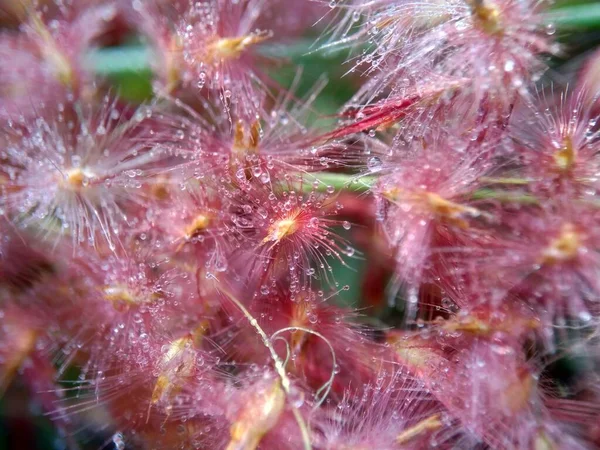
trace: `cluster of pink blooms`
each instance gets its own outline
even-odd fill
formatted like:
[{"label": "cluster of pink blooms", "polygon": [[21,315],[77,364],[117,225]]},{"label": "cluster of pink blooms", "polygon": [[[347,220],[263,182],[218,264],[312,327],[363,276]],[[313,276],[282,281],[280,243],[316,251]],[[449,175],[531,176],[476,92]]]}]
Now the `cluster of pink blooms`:
[{"label": "cluster of pink blooms", "polygon": [[[28,388],[72,448],[85,448],[89,435],[103,435],[105,448],[267,450],[507,449],[556,450],[594,449],[600,445],[600,132],[592,63],[567,89],[550,83],[544,73],[549,57],[561,53],[541,0],[346,0],[321,3],[308,0],[112,0],[20,2],[13,10],[17,26],[0,32],[0,391],[20,382]],[[348,52],[347,75],[357,82],[356,93],[333,120],[321,120],[313,109],[321,84],[301,98],[294,86],[281,86],[271,74],[293,63],[272,53],[312,34],[316,43],[306,52]],[[95,71],[89,56],[100,47],[118,44],[135,32],[149,48],[155,100],[139,107],[127,103]],[[339,282],[338,269],[350,270],[362,260],[368,265],[359,310],[343,306],[335,299],[350,287]],[[566,383],[552,368],[565,359],[582,361]],[[368,318],[385,308],[403,316],[393,327]]]}]

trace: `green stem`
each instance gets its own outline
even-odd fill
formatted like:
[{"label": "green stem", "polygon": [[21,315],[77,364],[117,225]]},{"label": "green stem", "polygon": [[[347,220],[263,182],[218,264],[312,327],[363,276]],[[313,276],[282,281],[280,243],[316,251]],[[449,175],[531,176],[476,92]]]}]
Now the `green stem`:
[{"label": "green stem", "polygon": [[148,47],[137,44],[118,47],[111,47],[94,50],[87,55],[84,61],[84,65],[94,71],[97,75],[107,78],[121,98],[136,103],[140,103],[151,99],[153,95],[152,83],[153,75],[150,64],[152,60],[152,53]]},{"label": "green stem", "polygon": [[344,190],[360,193],[368,192],[376,181],[378,177],[374,176],[367,176],[353,175],[341,173],[319,172],[305,175],[305,181],[313,180],[320,182],[316,187],[309,183],[303,183],[302,190],[326,192],[332,188],[337,191]]},{"label": "green stem", "polygon": [[583,29],[600,28],[600,4],[595,3],[574,5],[557,8],[547,14],[547,22],[552,24],[558,29],[567,31],[571,31],[575,29]]},{"label": "green stem", "polygon": [[130,72],[151,71],[151,67],[150,62],[152,58],[152,53],[147,46],[139,44],[133,45],[125,45],[117,47],[107,47],[95,49],[86,56],[84,64],[95,71],[99,75],[107,76],[124,72]]},{"label": "green stem", "polygon": [[[151,49],[145,45],[137,43],[114,47],[106,47],[95,49],[86,55],[84,64],[96,73],[103,76],[111,76],[123,73],[139,72],[150,73],[152,69],[151,62],[153,55]],[[293,60],[301,63],[308,58],[312,64],[316,60],[329,60],[342,58],[340,62],[345,59],[344,50],[330,50],[321,52],[317,51],[311,52],[310,46],[312,41],[304,39],[290,45],[265,45],[261,53],[268,56]]]},{"label": "green stem", "polygon": [[528,194],[513,192],[501,191],[490,189],[479,189],[473,193],[471,198],[474,200],[496,200],[507,203],[516,203],[534,205],[538,204],[539,202],[537,198]]},{"label": "green stem", "polygon": [[[306,192],[328,192],[332,187],[336,191],[347,191],[359,193],[368,192],[377,180],[377,176],[372,175],[368,176],[359,176],[340,173],[318,172],[304,177],[304,181],[300,189]],[[534,205],[539,203],[537,198],[527,193],[523,193],[500,190],[486,188],[482,188],[474,192],[471,198],[474,200],[495,200],[507,203],[516,203]],[[484,181],[497,184],[522,185],[528,183],[528,181],[520,178],[486,178],[481,181]],[[310,183],[311,180],[320,182],[317,187]]]}]

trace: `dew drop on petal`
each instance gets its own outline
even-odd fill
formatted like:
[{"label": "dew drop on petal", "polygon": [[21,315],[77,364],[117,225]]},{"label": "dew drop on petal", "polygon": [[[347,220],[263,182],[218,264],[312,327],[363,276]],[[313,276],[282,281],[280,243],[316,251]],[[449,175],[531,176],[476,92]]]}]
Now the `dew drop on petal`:
[{"label": "dew drop on petal", "polygon": [[112,440],[116,450],[124,450],[126,447],[124,439],[123,434],[119,432],[118,432],[113,435]]},{"label": "dew drop on petal", "polygon": [[512,60],[507,60],[504,65],[504,71],[507,72],[511,72],[513,71],[515,66],[515,62]]},{"label": "dew drop on petal", "polygon": [[368,169],[372,171],[379,170],[382,164],[382,162],[380,158],[376,156],[375,156],[368,158],[367,165]]}]

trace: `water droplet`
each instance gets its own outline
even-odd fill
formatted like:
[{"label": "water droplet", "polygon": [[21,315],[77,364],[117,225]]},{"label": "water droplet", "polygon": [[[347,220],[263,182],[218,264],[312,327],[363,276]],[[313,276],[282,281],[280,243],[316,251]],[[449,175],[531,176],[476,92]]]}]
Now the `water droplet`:
[{"label": "water droplet", "polygon": [[266,171],[264,172],[262,172],[259,178],[262,183],[265,184],[269,183],[270,179],[270,174]]},{"label": "water droplet", "polygon": [[124,438],[122,433],[118,432],[113,435],[112,440],[116,450],[123,450],[126,448]]},{"label": "water droplet", "polygon": [[408,290],[407,295],[407,299],[409,303],[414,305],[418,303],[418,292],[416,288],[412,287]]},{"label": "water droplet", "polygon": [[371,171],[375,171],[380,169],[382,164],[382,162],[380,158],[376,156],[372,156],[374,157],[369,158],[367,162],[367,166]]},{"label": "water droplet", "polygon": [[206,72],[202,71],[200,72],[199,73],[199,79],[197,83],[197,87],[201,90],[204,86],[206,82]]},{"label": "water droplet", "polygon": [[579,319],[583,321],[584,322],[588,322],[590,321],[592,317],[590,313],[587,311],[583,311],[578,314]]}]

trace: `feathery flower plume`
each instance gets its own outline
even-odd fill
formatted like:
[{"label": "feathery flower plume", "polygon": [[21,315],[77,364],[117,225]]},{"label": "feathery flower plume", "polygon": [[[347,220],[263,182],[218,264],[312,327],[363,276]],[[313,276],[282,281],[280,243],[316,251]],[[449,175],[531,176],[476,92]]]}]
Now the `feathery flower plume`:
[{"label": "feathery flower plume", "polygon": [[408,448],[413,449],[437,446],[467,445],[474,442],[447,413],[441,404],[436,401],[419,380],[407,379],[403,373],[399,371],[387,376],[391,380],[388,385],[378,383],[366,386],[361,394],[348,390],[341,404],[324,412],[324,417],[316,423],[321,434],[317,439],[317,448],[327,449],[364,448],[391,449]]},{"label": "feathery flower plume", "polygon": [[45,110],[45,115],[32,122],[26,119],[10,121],[3,125],[5,153],[2,169],[2,197],[0,204],[7,216],[18,226],[35,227],[37,232],[58,242],[59,236],[70,236],[74,244],[96,247],[99,239],[114,251],[119,242],[119,233],[136,222],[147,205],[142,180],[145,170],[153,169],[165,158],[158,144],[163,134],[158,126],[150,120],[152,111],[145,107],[139,109],[130,120],[126,111],[120,111],[114,101],[107,96],[100,108],[90,108],[78,103],[58,105],[58,109]]},{"label": "feathery flower plume", "polygon": [[[384,231],[394,249],[397,264],[395,278],[396,286],[405,286],[409,303],[416,307],[418,289],[432,263],[431,256],[436,248],[467,244],[478,232],[476,226],[478,221],[485,220],[486,213],[472,204],[471,195],[477,187],[481,176],[485,174],[490,165],[489,158],[482,152],[486,149],[476,148],[471,141],[443,134],[430,139],[414,140],[408,147],[397,150],[397,155],[377,168],[385,171],[373,189],[381,208],[379,213]],[[400,160],[401,168],[397,169],[396,160]],[[386,164],[390,169],[385,174]]]},{"label": "feathery flower plume", "polygon": [[[22,4],[19,28],[0,32],[0,168],[0,394],[10,392],[1,409],[9,412],[21,385],[53,422],[67,448],[253,450],[480,449],[580,450],[597,447],[600,388],[598,339],[600,310],[597,108],[594,60],[585,63],[575,91],[555,97],[542,75],[546,57],[558,54],[549,17],[572,24],[572,6],[547,15],[547,2],[535,0],[345,0],[333,2],[268,0],[122,0],[105,2],[41,0]],[[124,100],[132,75],[154,79],[154,103],[135,108],[109,94],[108,80],[118,79]],[[128,61],[107,65],[103,82],[96,77],[97,56],[117,55],[151,56],[150,69],[134,74]],[[351,49],[347,72],[363,73],[326,84],[324,75],[340,73],[327,50]],[[331,42],[304,46],[311,24]],[[319,114],[322,103],[338,103],[342,108],[326,118]],[[98,47],[124,44],[125,52]]]},{"label": "feathery flower plume", "polygon": [[211,0],[206,2],[183,2],[182,10],[163,8],[159,5],[134,2],[135,16],[133,20],[137,21],[143,33],[150,41],[158,55],[160,65],[156,68],[160,83],[159,90],[169,93],[180,87],[192,90],[204,91],[209,98],[215,97],[228,116],[231,110],[238,116],[250,119],[255,116],[268,90],[265,77],[258,64],[266,58],[258,53],[257,48],[273,36],[272,31],[256,29],[256,23],[267,6],[265,0],[244,0],[237,2],[222,0]]},{"label": "feathery flower plume", "polygon": [[95,83],[85,65],[85,54],[94,46],[94,40],[100,38],[117,15],[117,9],[112,5],[98,5],[87,9],[68,8],[51,16],[51,21],[36,10],[27,11],[27,19],[22,25],[22,34],[0,33],[0,54],[5,62],[0,70],[0,82],[3,86],[1,93],[0,118],[16,120],[24,115],[32,119],[39,114],[39,110],[46,106],[50,107],[69,99],[91,100],[95,94]]},{"label": "feathery flower plume", "polygon": [[583,204],[568,204],[561,201],[547,204],[545,209],[533,209],[529,211],[521,211],[517,214],[507,210],[499,220],[508,228],[477,248],[473,247],[470,252],[471,259],[467,260],[459,255],[460,261],[449,257],[449,270],[458,276],[452,283],[460,282],[467,275],[473,279],[473,287],[487,294],[482,295],[479,301],[487,302],[497,307],[504,303],[511,303],[515,297],[533,307],[541,320],[543,330],[551,336],[553,326],[570,326],[571,321],[581,321],[583,327],[598,316],[597,258],[595,249],[598,245],[595,228],[597,212],[595,207],[589,207]]},{"label": "feathery flower plume", "polygon": [[335,216],[341,207],[336,201],[335,191],[333,187],[322,193],[317,188],[320,183],[311,182],[310,177],[296,179],[288,177],[281,180],[271,180],[272,186],[254,183],[242,184],[230,194],[230,228],[239,241],[240,252],[236,252],[239,261],[245,264],[244,271],[261,290],[268,292],[270,285],[281,277],[286,278],[291,294],[309,289],[318,280],[327,283],[333,283],[331,259],[335,259],[344,265],[346,256],[354,256],[355,250],[335,232],[335,227],[344,225],[344,221],[337,220]]},{"label": "feathery flower plume", "polygon": [[560,93],[559,98],[544,98],[541,105],[526,103],[522,109],[518,109],[512,117],[513,123],[510,134],[513,144],[510,149],[522,166],[522,176],[529,181],[532,190],[544,196],[559,195],[570,199],[594,196],[598,188],[597,179],[600,172],[598,157],[600,142],[598,134],[597,119],[590,106],[585,104],[586,95],[584,91]]},{"label": "feathery flower plume", "polygon": [[362,100],[385,93],[384,88],[401,86],[404,80],[426,76],[430,73],[471,81],[461,94],[470,98],[475,106],[483,102],[491,103],[502,114],[506,114],[517,97],[526,92],[528,84],[544,67],[541,57],[558,51],[550,37],[555,28],[544,26],[544,4],[538,1],[520,2],[511,0],[439,1],[428,1],[421,3],[359,0],[342,5],[349,17],[334,34],[333,45],[353,45],[366,44],[367,48],[357,59],[356,68],[363,66],[379,81],[368,85]]}]

